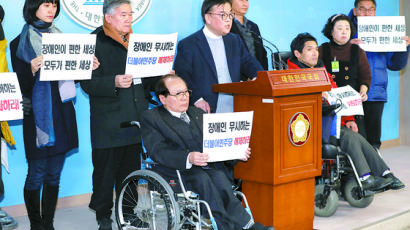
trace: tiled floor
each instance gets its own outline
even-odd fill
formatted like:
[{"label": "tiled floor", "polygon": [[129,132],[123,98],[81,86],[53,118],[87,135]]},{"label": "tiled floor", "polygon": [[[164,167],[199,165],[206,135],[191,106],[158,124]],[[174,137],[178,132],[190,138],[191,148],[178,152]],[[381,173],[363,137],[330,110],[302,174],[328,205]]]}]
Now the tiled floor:
[{"label": "tiled floor", "polygon": [[[322,230],[334,230],[359,229],[364,226],[368,227],[365,229],[386,229],[386,227],[376,227],[373,223],[382,222],[391,219],[393,224],[389,223],[388,229],[396,230],[399,229],[410,229],[404,226],[410,226],[410,218],[402,218],[400,225],[394,223],[399,221],[394,218],[410,210],[410,146],[400,146],[382,150],[382,155],[395,174],[399,178],[408,185],[406,188],[398,191],[389,191],[376,195],[372,204],[368,207],[364,209],[351,208],[346,202],[340,201],[339,207],[334,216],[327,218],[316,217],[314,221],[314,228]],[[89,210],[87,206],[81,206],[73,208],[56,210],[55,225],[56,230],[92,230],[97,229],[94,213]],[[18,230],[29,230],[29,224],[27,216],[24,216],[15,218],[19,223]]]},{"label": "tiled floor", "polygon": [[[397,177],[401,179],[407,186],[406,188],[396,191],[389,191],[375,195],[374,200],[368,207],[363,209],[351,207],[346,201],[339,201],[339,207],[334,216],[329,218],[315,217],[314,224],[314,229],[327,230],[338,230],[355,229],[383,220],[387,219],[410,210],[410,146],[401,146],[381,150],[381,153],[386,162]],[[391,229],[399,229],[393,225]],[[407,223],[410,227],[410,217]]]}]

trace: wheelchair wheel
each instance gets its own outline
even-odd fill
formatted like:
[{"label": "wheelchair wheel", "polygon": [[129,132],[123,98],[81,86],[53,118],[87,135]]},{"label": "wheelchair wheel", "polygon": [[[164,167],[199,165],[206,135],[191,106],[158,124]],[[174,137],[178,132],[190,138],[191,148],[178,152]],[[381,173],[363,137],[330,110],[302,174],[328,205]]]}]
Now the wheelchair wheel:
[{"label": "wheelchair wheel", "polygon": [[317,216],[324,217],[328,217],[333,215],[336,211],[338,207],[338,202],[339,200],[337,192],[335,190],[331,190],[329,195],[326,200],[323,193],[324,191],[325,185],[323,184],[319,184],[315,186],[315,199],[314,214]]},{"label": "wheelchair wheel", "polygon": [[361,194],[361,190],[356,181],[354,178],[349,178],[344,186],[343,193],[344,198],[351,206],[359,208],[364,208],[370,205],[374,199],[374,195],[370,195],[365,197]]},{"label": "wheelchair wheel", "polygon": [[132,173],[126,178],[122,184],[115,202],[115,208],[116,220],[120,230],[174,230],[178,228],[180,215],[179,212],[179,206],[175,199],[174,192],[166,181],[158,174],[152,171],[146,170],[139,170]]}]

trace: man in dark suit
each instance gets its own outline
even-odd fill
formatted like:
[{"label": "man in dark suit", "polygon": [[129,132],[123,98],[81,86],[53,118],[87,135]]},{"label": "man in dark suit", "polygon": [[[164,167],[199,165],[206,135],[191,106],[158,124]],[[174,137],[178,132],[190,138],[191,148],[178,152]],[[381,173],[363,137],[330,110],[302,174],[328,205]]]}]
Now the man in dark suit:
[{"label": "man in dark suit", "polygon": [[191,104],[196,106],[207,112],[233,112],[233,95],[213,93],[211,85],[221,83],[239,82],[242,74],[251,79],[255,78],[258,71],[264,70],[257,60],[247,51],[244,44],[239,36],[231,33],[229,33],[232,25],[232,20],[234,16],[232,12],[230,0],[204,0],[201,11],[205,26],[200,30],[179,42],[174,67],[175,72],[184,79],[193,91]]},{"label": "man in dark suit", "polygon": [[[190,91],[183,79],[175,75],[166,75],[159,80],[156,86],[156,95],[163,105],[144,112],[141,121],[141,131],[145,146],[150,157],[159,164],[153,166],[153,170],[158,172],[168,180],[178,181],[175,169],[180,171],[183,182],[187,189],[198,193],[200,197],[208,203],[215,218],[219,230],[245,229],[273,229],[270,227],[265,227],[260,224],[254,224],[250,216],[244,208],[241,203],[233,194],[230,183],[226,175],[227,171],[223,163],[219,162],[207,164],[208,154],[202,152],[203,126],[203,111],[195,107],[189,105],[189,99]],[[246,158],[241,160],[248,160],[250,153],[250,148],[246,152]]]},{"label": "man in dark suit", "polygon": [[140,120],[141,112],[147,109],[148,104],[144,96],[144,91],[141,83],[133,80],[132,75],[125,74],[125,69],[129,36],[132,32],[131,26],[132,20],[132,9],[129,0],[106,0],[103,7],[104,19],[103,25],[94,31],[97,36],[95,54],[100,63],[100,67],[93,71],[91,80],[81,82],[81,88],[89,95],[91,118],[90,116],[91,127],[92,159],[94,168],[93,175],[93,192],[89,207],[95,211],[100,230],[112,230],[111,211],[113,204],[113,188],[120,189],[120,185],[128,174],[140,168],[141,139],[139,130],[134,127],[126,128],[121,128],[120,123],[125,121]]},{"label": "man in dark suit", "polygon": [[231,32],[239,35],[244,43],[249,53],[257,59],[264,69],[264,70],[268,70],[268,65],[267,52],[264,47],[258,25],[247,18],[245,15],[247,13],[249,6],[249,0],[232,0],[232,9],[235,14],[235,17],[232,24]]}]

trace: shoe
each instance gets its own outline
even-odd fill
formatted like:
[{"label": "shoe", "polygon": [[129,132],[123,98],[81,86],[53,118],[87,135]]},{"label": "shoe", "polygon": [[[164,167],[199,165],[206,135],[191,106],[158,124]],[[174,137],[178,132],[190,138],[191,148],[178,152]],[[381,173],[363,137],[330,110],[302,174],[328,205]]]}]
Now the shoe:
[{"label": "shoe", "polygon": [[109,218],[103,218],[105,219],[98,220],[98,230],[112,230],[112,220]]},{"label": "shoe", "polygon": [[5,211],[0,209],[0,218],[8,216],[8,215]]},{"label": "shoe", "polygon": [[256,222],[248,229],[251,230],[274,230],[274,227],[272,226],[265,226],[262,224],[258,222]]},{"label": "shoe", "polygon": [[18,224],[16,221],[11,222],[6,224],[1,224],[2,226],[2,230],[11,230],[17,228]]},{"label": "shoe", "polygon": [[17,224],[18,225],[16,221],[11,217],[9,216],[4,217],[0,218],[0,223],[2,227],[1,229],[4,230],[11,230],[17,228]]},{"label": "shoe", "polygon": [[363,189],[365,190],[376,191],[386,187],[387,186],[393,183],[393,179],[391,178],[387,178],[376,176],[374,176],[370,175],[367,179],[362,182]]},{"label": "shoe", "polygon": [[384,178],[390,178],[394,181],[386,188],[390,189],[395,190],[403,189],[405,186],[405,184],[396,177],[392,174],[394,173],[389,173],[384,176]]}]

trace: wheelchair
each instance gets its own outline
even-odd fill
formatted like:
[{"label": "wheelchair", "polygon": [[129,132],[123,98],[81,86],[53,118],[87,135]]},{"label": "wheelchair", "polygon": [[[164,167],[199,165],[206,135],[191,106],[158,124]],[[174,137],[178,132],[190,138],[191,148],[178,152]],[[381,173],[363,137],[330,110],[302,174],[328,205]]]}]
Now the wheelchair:
[{"label": "wheelchair", "polygon": [[[199,195],[191,191],[186,191],[185,187],[182,182],[181,175],[177,169],[178,180],[180,183],[172,181],[169,183],[160,175],[150,169],[152,164],[157,164],[149,159],[146,153],[142,153],[142,163],[145,169],[135,171],[129,175],[123,182],[115,201],[115,211],[116,221],[119,229],[124,230],[194,230],[209,229],[218,230],[217,226],[209,206],[206,201],[200,200]],[[253,220],[253,217],[251,212],[245,195],[238,191],[232,191],[242,202]],[[207,211],[209,219],[203,217],[201,211]],[[138,125],[136,121],[130,125]],[[123,123],[122,127],[127,127]]]},{"label": "wheelchair", "polygon": [[[314,212],[316,216],[325,217],[332,216],[337,210],[339,201],[339,197],[341,197],[353,207],[364,208],[370,205],[374,198],[374,194],[385,190],[373,191],[363,189],[362,183],[352,160],[348,153],[343,152],[340,148],[339,140],[334,136],[330,136],[328,141],[322,143],[322,175],[315,178],[315,201]],[[339,105],[327,106],[323,104],[322,116],[329,116],[334,110],[338,109]]]},{"label": "wheelchair", "polygon": [[337,144],[335,144],[336,140],[334,140],[329,143],[322,144],[322,158],[323,162],[322,167],[322,175],[315,179],[315,203],[314,212],[316,216],[327,217],[331,216],[337,211],[339,200],[339,195],[353,207],[364,208],[371,204],[374,198],[375,191],[364,190],[358,174],[351,158],[347,153],[343,152]]}]

